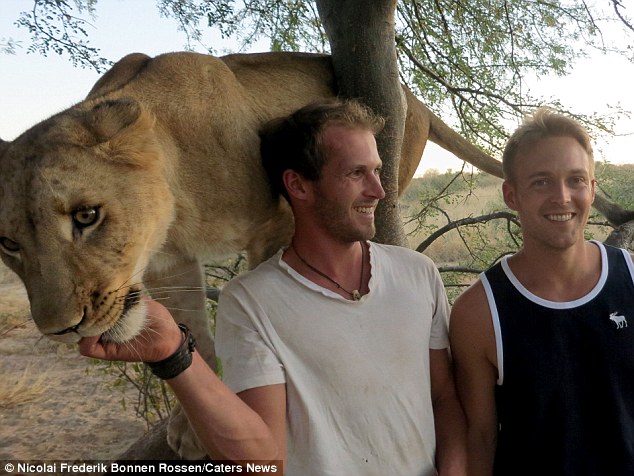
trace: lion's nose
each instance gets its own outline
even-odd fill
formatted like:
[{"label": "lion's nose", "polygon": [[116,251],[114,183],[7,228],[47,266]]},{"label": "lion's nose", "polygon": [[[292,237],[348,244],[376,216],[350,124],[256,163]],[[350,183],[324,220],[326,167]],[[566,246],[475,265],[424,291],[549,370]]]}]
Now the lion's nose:
[{"label": "lion's nose", "polygon": [[67,334],[73,332],[77,332],[78,330],[79,324],[77,324],[76,326],[70,327],[58,332],[52,333],[51,335],[59,336]]},{"label": "lion's nose", "polygon": [[67,328],[60,331],[48,334],[48,335],[55,336],[62,336],[71,333],[78,333],[78,330],[80,326],[84,321],[86,317],[87,310],[84,306],[83,314],[79,322],[75,325]]}]

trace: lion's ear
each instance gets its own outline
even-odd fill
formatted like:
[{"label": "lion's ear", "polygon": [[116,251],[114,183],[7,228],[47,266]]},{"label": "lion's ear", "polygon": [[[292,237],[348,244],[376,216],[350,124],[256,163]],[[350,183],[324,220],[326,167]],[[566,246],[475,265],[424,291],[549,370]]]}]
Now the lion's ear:
[{"label": "lion's ear", "polygon": [[151,166],[157,163],[157,159],[160,155],[160,148],[153,128],[155,120],[153,115],[142,107],[140,103],[132,99],[119,99],[100,102],[91,109],[82,111],[76,111],[73,120],[79,120],[82,126],[78,143],[85,146],[98,147],[102,152],[104,157],[114,162],[136,166]]},{"label": "lion's ear", "polygon": [[92,109],[83,114],[82,121],[85,128],[93,135],[96,142],[101,143],[111,140],[115,135],[135,122],[141,114],[141,107],[139,103],[132,99],[118,99],[105,101],[98,104]]}]

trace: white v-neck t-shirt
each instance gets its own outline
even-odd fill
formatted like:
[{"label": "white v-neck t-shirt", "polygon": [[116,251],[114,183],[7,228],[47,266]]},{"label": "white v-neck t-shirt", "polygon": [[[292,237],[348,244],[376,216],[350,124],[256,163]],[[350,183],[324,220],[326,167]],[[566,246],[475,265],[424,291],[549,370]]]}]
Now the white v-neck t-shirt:
[{"label": "white v-neck t-shirt", "polygon": [[368,293],[358,301],[351,301],[304,278],[281,259],[282,250],[254,270],[237,277],[227,284],[221,293],[216,325],[216,350],[222,364],[224,381],[235,393],[261,386],[285,383],[287,392],[287,431],[288,439],[286,475],[308,476],[313,475],[434,475],[435,435],[430,389],[429,350],[448,348],[448,304],[443,284],[436,268],[430,259],[414,251],[399,247],[369,243],[371,274]]}]

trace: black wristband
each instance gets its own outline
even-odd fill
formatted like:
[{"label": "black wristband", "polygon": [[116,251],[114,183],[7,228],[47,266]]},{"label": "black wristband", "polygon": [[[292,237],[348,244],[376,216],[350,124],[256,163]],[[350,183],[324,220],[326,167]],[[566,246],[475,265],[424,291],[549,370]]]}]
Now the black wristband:
[{"label": "black wristband", "polygon": [[192,362],[192,352],[194,351],[196,343],[194,338],[189,329],[186,325],[181,323],[178,326],[184,334],[184,338],[180,347],[170,356],[158,362],[145,362],[153,374],[159,378],[164,380],[174,378],[188,368]]}]

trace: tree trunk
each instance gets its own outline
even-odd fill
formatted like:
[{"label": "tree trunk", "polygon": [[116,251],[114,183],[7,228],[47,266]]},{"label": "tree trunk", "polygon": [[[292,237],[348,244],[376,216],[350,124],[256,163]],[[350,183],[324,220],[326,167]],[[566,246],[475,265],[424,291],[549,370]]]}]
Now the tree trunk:
[{"label": "tree trunk", "polygon": [[386,119],[385,129],[377,136],[377,147],[383,162],[382,182],[387,196],[380,203],[376,213],[377,231],[375,241],[406,246],[406,240],[398,203],[398,167],[404,130],[406,107],[400,83],[395,42],[394,17],[397,0],[316,0],[317,8],[330,42],[334,70],[340,97],[357,98]]},{"label": "tree trunk", "polygon": [[[401,89],[395,45],[394,15],[397,0],[317,0],[317,7],[330,41],[334,71],[340,96],[359,99],[386,120],[385,129],[377,136],[377,145],[383,164],[381,179],[387,196],[380,202],[377,212],[377,235],[374,239],[379,242],[406,246],[406,240],[398,204],[398,166],[400,159],[406,113],[405,99]],[[177,455],[167,446],[165,421],[132,446],[120,459],[177,459]]]}]

